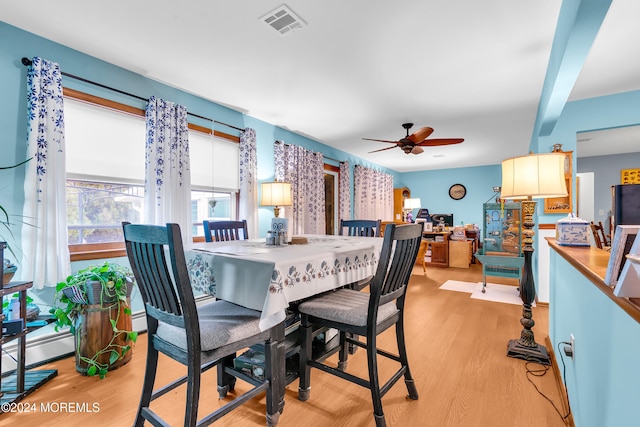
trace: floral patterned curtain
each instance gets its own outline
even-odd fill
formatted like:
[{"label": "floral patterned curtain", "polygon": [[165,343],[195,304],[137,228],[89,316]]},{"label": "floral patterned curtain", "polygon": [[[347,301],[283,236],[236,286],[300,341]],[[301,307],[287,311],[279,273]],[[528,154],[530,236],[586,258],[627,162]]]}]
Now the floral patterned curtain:
[{"label": "floral patterned curtain", "polygon": [[187,111],[185,107],[152,96],[149,100],[146,110],[146,131],[145,180],[144,221],[148,224],[164,225],[169,222],[180,224],[183,240],[186,243],[191,241],[193,222],[191,212],[191,184],[188,134]]},{"label": "floral patterned curtain", "polygon": [[354,169],[354,186],[355,190],[354,211],[354,219],[380,219],[384,221],[393,221],[393,176],[380,171],[356,165]]},{"label": "floral patterned curtain", "polygon": [[239,155],[239,183],[240,189],[239,212],[239,218],[247,220],[248,235],[252,238],[258,237],[258,213],[257,190],[257,168],[256,133],[254,129],[247,128],[240,134]]},{"label": "floral patterned curtain", "polygon": [[349,163],[347,162],[341,162],[339,168],[339,181],[340,185],[339,192],[339,216],[338,220],[347,220],[351,219],[351,181]]},{"label": "floral patterned curtain", "polygon": [[28,123],[27,156],[32,159],[26,164],[24,188],[25,196],[23,215],[26,224],[22,228],[22,259],[20,275],[23,280],[32,280],[34,288],[53,287],[70,274],[70,259],[68,250],[66,212],[66,174],[64,116],[62,80],[59,64],[35,56],[29,69],[27,78],[28,92]]},{"label": "floral patterned curtain", "polygon": [[290,182],[292,187],[292,198],[293,206],[284,208],[285,216],[293,223],[293,234],[325,234],[325,208],[324,185],[324,160],[322,154],[310,151],[298,146],[288,145],[276,140],[274,146],[275,168],[275,179],[286,182]]}]

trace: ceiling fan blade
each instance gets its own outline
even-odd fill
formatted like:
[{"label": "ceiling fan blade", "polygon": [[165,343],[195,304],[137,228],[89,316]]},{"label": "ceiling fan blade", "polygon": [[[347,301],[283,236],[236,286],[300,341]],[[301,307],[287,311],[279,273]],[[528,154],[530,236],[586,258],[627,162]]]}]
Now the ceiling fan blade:
[{"label": "ceiling fan blade", "polygon": [[406,138],[415,143],[421,142],[433,133],[434,129],[430,127],[423,127]]},{"label": "ceiling fan blade", "polygon": [[414,146],[411,152],[412,154],[416,154],[416,155],[421,153],[425,151],[421,148],[422,147],[415,145],[417,146]]},{"label": "ceiling fan blade", "polygon": [[431,139],[423,141],[417,144],[417,145],[422,146],[436,146],[449,145],[461,143],[465,140],[461,138],[449,138],[447,139]]},{"label": "ceiling fan blade", "polygon": [[394,141],[384,140],[376,139],[362,138],[363,140],[374,141],[381,142],[392,143],[397,144],[398,142],[399,141]]},{"label": "ceiling fan blade", "polygon": [[373,153],[381,151],[383,151],[395,148],[397,147],[393,146],[391,147],[389,147],[381,149],[375,150],[368,153]]}]

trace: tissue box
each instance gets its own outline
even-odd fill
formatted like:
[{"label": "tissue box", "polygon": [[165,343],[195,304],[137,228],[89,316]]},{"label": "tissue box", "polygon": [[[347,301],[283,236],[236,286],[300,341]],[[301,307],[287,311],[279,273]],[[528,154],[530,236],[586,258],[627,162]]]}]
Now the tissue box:
[{"label": "tissue box", "polygon": [[559,245],[568,246],[591,246],[590,231],[590,226],[588,222],[579,218],[572,214],[569,215],[569,216],[556,222],[556,240]]}]

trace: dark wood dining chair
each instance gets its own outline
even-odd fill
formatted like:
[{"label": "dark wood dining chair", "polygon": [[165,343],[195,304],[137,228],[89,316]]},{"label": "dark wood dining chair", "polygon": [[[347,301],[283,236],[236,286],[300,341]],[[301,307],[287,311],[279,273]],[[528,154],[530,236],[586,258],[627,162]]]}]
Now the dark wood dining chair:
[{"label": "dark wood dining chair", "polygon": [[245,240],[249,238],[246,220],[234,221],[210,221],[204,220],[203,224],[205,239],[207,242],[218,241]]},{"label": "dark wood dining chair", "polygon": [[[262,392],[266,392],[266,413],[267,425],[276,426],[283,406],[283,390],[284,362],[284,356],[278,348],[276,327],[262,332],[258,326],[261,313],[221,300],[196,306],[186,264],[180,229],[176,223],[163,226],[132,224],[124,222],[123,228],[127,254],[145,306],[148,334],[147,359],[142,393],[135,421],[135,426],[142,426],[147,420],[154,425],[169,425],[150,406],[153,401],[186,382],[186,389],[184,426],[201,426],[210,424]],[[239,394],[223,406],[198,420],[201,374],[214,366],[218,368],[218,389],[221,400],[230,391],[234,389],[236,376],[250,383],[251,387],[243,394]],[[265,358],[264,380],[243,375],[231,369],[236,352],[256,344],[264,344]],[[159,352],[187,366],[187,374],[169,384],[154,390]],[[283,366],[274,368],[281,360]]]},{"label": "dark wood dining chair", "polygon": [[591,220],[590,226],[593,234],[594,240],[596,247],[603,249],[608,249],[611,245],[610,241],[608,240],[605,231],[604,233],[604,228],[600,220],[597,225]]},{"label": "dark wood dining chair", "polygon": [[[381,220],[344,220],[340,219],[339,235],[373,237],[380,237]],[[346,227],[347,233],[343,234]]]},{"label": "dark wood dining chair", "polygon": [[[301,338],[301,346],[299,366],[299,400],[306,401],[310,394],[310,368],[316,368],[369,389],[371,393],[376,427],[386,426],[381,398],[403,376],[410,400],[418,400],[418,393],[409,366],[404,333],[404,312],[406,291],[422,236],[422,224],[395,225],[390,223],[385,229],[383,245],[375,276],[371,284],[371,292],[367,293],[345,288],[323,294],[306,300],[299,304],[298,309],[301,316],[300,334]],[[323,327],[336,328],[339,332],[340,344],[331,353],[339,352],[339,360],[337,368],[324,364],[326,354],[312,356],[313,331]],[[367,379],[346,372],[348,352],[347,347],[348,342],[366,349],[369,375]],[[376,336],[395,325],[398,355],[377,348]],[[378,356],[399,363],[399,369],[381,387],[378,375]],[[352,339],[347,334],[362,335],[366,336],[366,344]]]},{"label": "dark wood dining chair", "polygon": [[[343,233],[346,228],[346,236],[381,237],[381,220],[344,220],[340,219],[339,235],[345,235]],[[349,289],[361,290],[370,285],[373,276],[348,284]],[[354,344],[349,344],[348,349],[349,353],[354,354],[357,348]],[[349,335],[350,338],[357,340],[359,336]]]}]

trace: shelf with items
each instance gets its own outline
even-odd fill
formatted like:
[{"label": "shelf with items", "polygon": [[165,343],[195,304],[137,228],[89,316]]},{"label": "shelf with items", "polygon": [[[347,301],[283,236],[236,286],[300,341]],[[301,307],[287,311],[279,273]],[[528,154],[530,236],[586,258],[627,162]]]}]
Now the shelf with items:
[{"label": "shelf with items", "polygon": [[568,195],[563,197],[547,198],[544,199],[544,213],[573,213],[572,204],[572,151],[565,152],[561,150],[562,144],[555,144],[552,152],[565,154],[564,173],[567,191]]},{"label": "shelf with items", "polygon": [[[285,326],[284,351],[285,357],[285,384],[287,385],[296,380],[299,375],[300,329],[300,316],[293,310],[288,310]],[[251,347],[234,359],[234,370],[243,373],[249,378],[258,381],[263,380],[260,376],[264,371],[264,344],[258,344]],[[325,327],[319,328],[314,328],[312,334],[313,338],[312,349],[314,358],[322,355],[323,360],[339,351],[339,336],[335,329],[330,329]]]},{"label": "shelf with items", "polygon": [[411,193],[408,187],[404,187],[400,188],[394,188],[394,213],[393,222],[405,222],[404,211],[404,200],[411,197]]},{"label": "shelf with items", "polygon": [[9,295],[18,294],[19,309],[19,319],[21,323],[20,331],[16,333],[9,333],[5,334],[5,320],[1,318],[0,323],[3,332],[0,342],[0,353],[2,349],[2,346],[11,341],[18,340],[16,363],[17,364],[15,373],[4,377],[0,381],[0,401],[3,405],[20,401],[26,396],[34,391],[39,387],[52,378],[57,375],[57,370],[31,370],[27,371],[25,368],[26,358],[26,335],[39,327],[30,327],[25,321],[27,317],[27,290],[33,286],[33,283],[29,281],[14,281],[3,285],[0,289],[2,297]]}]

